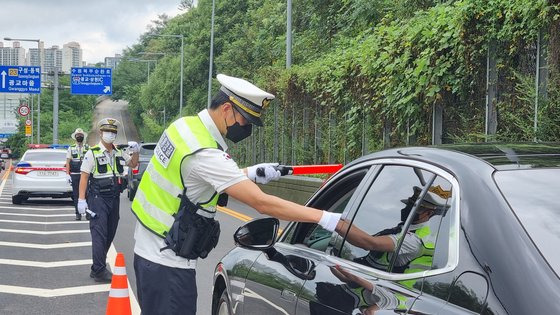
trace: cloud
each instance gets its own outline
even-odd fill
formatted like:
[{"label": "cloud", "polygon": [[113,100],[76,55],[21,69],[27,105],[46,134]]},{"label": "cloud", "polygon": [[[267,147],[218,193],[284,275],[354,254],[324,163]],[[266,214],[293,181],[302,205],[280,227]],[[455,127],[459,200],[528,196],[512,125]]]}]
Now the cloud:
[{"label": "cloud", "polygon": [[[83,60],[92,63],[103,61],[105,56],[111,56],[134,44],[142,33],[146,31],[146,26],[160,14],[165,13],[173,17],[182,12],[178,10],[179,0],[100,0],[94,1],[56,0],[2,0],[2,9],[3,15],[0,21],[0,37],[40,39],[45,42],[45,48],[56,44],[60,47],[67,42],[74,41],[79,42],[83,50]],[[36,47],[36,43],[21,43],[25,48]]]}]

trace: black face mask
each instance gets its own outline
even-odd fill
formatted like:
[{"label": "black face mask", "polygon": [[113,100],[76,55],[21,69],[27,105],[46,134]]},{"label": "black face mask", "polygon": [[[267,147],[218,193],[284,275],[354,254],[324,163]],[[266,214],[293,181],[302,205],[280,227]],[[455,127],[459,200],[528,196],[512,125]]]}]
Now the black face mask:
[{"label": "black face mask", "polygon": [[[226,138],[230,140],[235,143],[236,143],[250,136],[252,132],[252,124],[248,124],[244,126],[241,126],[237,120],[236,121],[233,125],[227,127],[227,121],[226,124]],[[234,118],[235,116],[235,110],[234,112]]]},{"label": "black face mask", "polygon": [[81,143],[82,141],[83,143],[84,137],[78,137],[80,136],[76,137],[76,141]]}]

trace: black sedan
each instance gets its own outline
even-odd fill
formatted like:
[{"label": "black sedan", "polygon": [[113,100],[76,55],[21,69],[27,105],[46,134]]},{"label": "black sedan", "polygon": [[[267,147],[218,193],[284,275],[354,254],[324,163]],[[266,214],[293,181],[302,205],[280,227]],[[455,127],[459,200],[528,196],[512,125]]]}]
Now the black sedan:
[{"label": "black sedan", "polygon": [[414,147],[387,150],[363,157],[349,164],[331,178],[308,202],[308,206],[343,214],[335,232],[330,232],[315,224],[291,222],[276,241],[277,219],[268,218],[252,221],[239,229],[234,237],[238,246],[225,255],[215,269],[213,292],[213,314],[395,314],[560,314],[560,146],[555,144],[487,144],[483,145],[460,145],[424,148]]},{"label": "black sedan", "polygon": [[127,185],[128,197],[131,202],[133,200],[137,189],[143,174],[145,171],[149,163],[152,156],[153,156],[156,143],[139,143],[139,159],[137,167],[128,169],[128,181]]}]

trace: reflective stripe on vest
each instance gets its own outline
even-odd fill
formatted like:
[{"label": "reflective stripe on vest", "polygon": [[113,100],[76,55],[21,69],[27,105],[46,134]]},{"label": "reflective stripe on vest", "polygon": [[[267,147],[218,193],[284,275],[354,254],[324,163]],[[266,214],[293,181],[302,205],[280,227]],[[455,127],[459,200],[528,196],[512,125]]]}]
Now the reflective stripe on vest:
[{"label": "reflective stripe on vest", "polygon": [[[113,161],[107,161],[106,168],[107,166],[107,171],[102,173],[99,172],[98,157],[107,157],[98,145],[91,148],[94,158],[95,163],[93,171],[91,174],[94,179],[113,177],[113,175],[120,176],[122,176],[122,173],[118,172],[117,165],[118,161],[117,157],[122,157],[122,151],[116,148],[112,149],[114,150],[113,157]],[[113,167],[115,169],[113,174]]]},{"label": "reflective stripe on vest", "polygon": [[[143,175],[132,204],[132,210],[143,226],[161,237],[165,237],[174,220],[173,215],[178,212],[184,187],[181,174],[181,164],[184,158],[203,149],[212,148],[218,148],[218,144],[206,128],[198,116],[180,118],[171,124],[164,132],[159,140],[149,164]],[[214,207],[218,198],[217,193],[208,203],[200,205],[211,211],[215,211]]]}]

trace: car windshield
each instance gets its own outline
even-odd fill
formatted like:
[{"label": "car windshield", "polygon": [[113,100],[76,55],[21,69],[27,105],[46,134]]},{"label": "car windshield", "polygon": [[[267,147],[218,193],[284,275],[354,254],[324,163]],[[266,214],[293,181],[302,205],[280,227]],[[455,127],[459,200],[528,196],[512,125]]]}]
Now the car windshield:
[{"label": "car windshield", "polygon": [[533,169],[526,170],[500,171],[496,173],[495,180],[512,208],[531,238],[557,275],[560,275],[560,257],[557,253],[560,246],[560,200],[558,196],[560,184],[560,169]]},{"label": "car windshield", "polygon": [[37,161],[49,161],[58,162],[65,161],[66,159],[66,152],[61,151],[57,151],[49,152],[41,151],[43,152],[27,152],[22,159],[22,161],[30,162]]},{"label": "car windshield", "polygon": [[153,155],[154,151],[156,145],[155,144],[152,144],[148,145],[142,145],[139,152],[139,155],[146,155],[150,156]]}]

